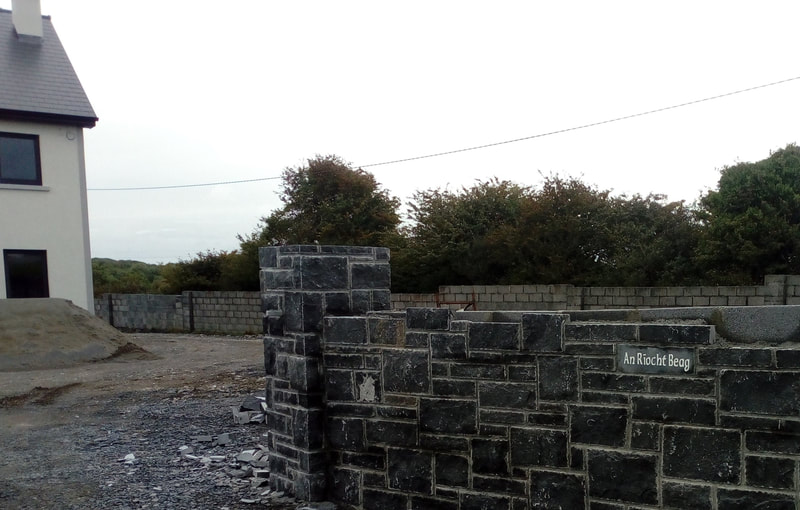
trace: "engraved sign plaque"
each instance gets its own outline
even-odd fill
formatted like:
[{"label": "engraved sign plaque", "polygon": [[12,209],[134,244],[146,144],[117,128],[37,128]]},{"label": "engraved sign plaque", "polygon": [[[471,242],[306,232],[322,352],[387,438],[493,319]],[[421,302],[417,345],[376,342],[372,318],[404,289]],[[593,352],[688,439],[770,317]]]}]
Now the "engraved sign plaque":
[{"label": "engraved sign plaque", "polygon": [[661,348],[626,345],[617,345],[617,371],[629,373],[656,374],[687,374],[694,373],[695,367],[695,354],[693,349],[675,348]]}]

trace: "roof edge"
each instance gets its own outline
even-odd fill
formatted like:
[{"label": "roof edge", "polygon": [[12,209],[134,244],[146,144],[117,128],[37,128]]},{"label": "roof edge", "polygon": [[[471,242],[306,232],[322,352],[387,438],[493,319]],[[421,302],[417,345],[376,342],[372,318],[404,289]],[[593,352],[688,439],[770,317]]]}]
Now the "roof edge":
[{"label": "roof edge", "polygon": [[99,119],[95,117],[78,116],[36,112],[29,112],[16,110],[0,109],[0,119],[5,120],[35,122],[52,124],[78,126],[84,128],[93,128]]}]

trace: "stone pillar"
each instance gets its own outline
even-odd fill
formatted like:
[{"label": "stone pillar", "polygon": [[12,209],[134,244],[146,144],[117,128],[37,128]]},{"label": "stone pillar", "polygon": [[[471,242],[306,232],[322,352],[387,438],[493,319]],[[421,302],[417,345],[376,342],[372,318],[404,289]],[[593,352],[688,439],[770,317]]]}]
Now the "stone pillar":
[{"label": "stone pillar", "polygon": [[268,441],[270,452],[270,487],[274,490],[287,492],[307,501],[325,500],[327,488],[327,464],[325,447],[322,363],[322,329],[324,316],[349,316],[390,309],[390,283],[389,250],[385,248],[307,245],[259,248],[262,305],[264,316],[264,353],[265,357]]}]

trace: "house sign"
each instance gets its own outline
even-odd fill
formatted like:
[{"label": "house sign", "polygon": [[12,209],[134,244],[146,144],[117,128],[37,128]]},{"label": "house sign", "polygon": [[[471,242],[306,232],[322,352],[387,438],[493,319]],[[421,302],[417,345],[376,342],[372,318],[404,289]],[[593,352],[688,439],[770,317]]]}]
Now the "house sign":
[{"label": "house sign", "polygon": [[656,374],[685,374],[694,372],[695,358],[694,349],[676,348],[662,348],[625,345],[618,345],[617,352],[617,371],[629,373]]}]

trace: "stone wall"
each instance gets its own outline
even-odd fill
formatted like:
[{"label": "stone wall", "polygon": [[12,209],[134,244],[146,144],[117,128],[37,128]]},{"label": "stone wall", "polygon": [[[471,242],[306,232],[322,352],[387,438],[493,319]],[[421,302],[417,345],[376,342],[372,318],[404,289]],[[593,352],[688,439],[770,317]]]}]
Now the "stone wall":
[{"label": "stone wall", "polygon": [[350,509],[476,510],[590,509],[800,509],[800,307],[552,313],[520,312],[455,312],[430,307],[388,312],[388,252],[325,254],[341,247],[284,247],[262,252],[262,289],[270,331],[265,337],[271,487],[311,500],[330,499]]},{"label": "stone wall", "polygon": [[440,306],[455,309],[464,308],[466,304],[475,303],[470,309],[485,310],[540,310],[545,311],[676,307],[794,305],[800,304],[800,275],[767,275],[762,286],[701,286],[679,287],[577,287],[570,285],[501,285],[441,286],[438,293],[422,294],[392,294],[393,309],[404,309],[408,307]]},{"label": "stone wall", "polygon": [[95,300],[95,314],[119,329],[142,331],[179,332],[189,332],[238,335],[245,334],[260,334],[263,330],[263,317],[260,292],[223,292],[211,291],[205,292],[191,291],[176,295],[122,294],[105,294]]}]

